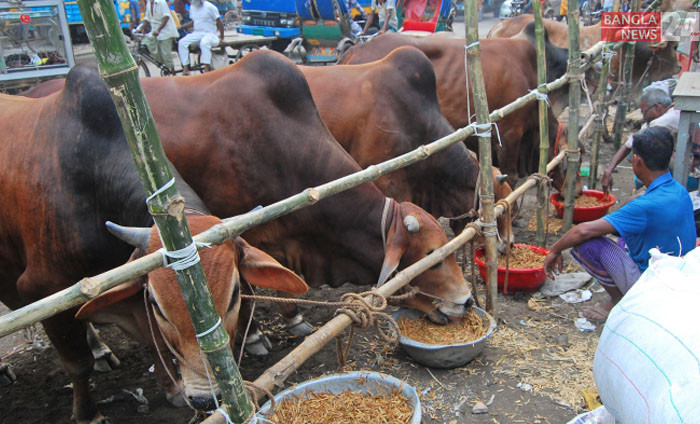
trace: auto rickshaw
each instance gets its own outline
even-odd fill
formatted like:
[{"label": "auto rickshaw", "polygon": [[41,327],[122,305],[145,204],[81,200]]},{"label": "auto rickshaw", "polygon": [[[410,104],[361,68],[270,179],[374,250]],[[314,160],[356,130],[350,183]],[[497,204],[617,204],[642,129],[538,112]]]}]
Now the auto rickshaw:
[{"label": "auto rickshaw", "polygon": [[293,40],[285,50],[286,54],[297,63],[312,64],[322,64],[335,63],[346,50],[354,44],[352,37],[350,21],[352,18],[343,0],[295,0],[297,15],[300,21],[301,37]]}]

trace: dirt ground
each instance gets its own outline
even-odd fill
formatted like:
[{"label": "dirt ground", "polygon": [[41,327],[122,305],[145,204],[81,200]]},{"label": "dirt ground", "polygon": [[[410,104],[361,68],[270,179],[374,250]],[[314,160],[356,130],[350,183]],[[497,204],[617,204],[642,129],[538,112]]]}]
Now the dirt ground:
[{"label": "dirt ground", "polygon": [[[569,304],[558,298],[534,299],[532,294],[499,295],[497,307],[498,331],[489,340],[485,351],[470,364],[451,370],[429,369],[415,363],[399,349],[386,348],[369,330],[357,332],[346,369],[380,371],[405,380],[417,389],[421,398],[425,423],[565,423],[586,408],[580,389],[594,386],[592,374],[593,357],[602,326],[591,332],[580,332],[573,324],[583,307],[607,298],[598,284],[590,286],[594,298],[586,303]],[[0,389],[0,423],[70,423],[72,393],[56,354],[40,328],[32,333],[19,333],[0,339],[0,357],[12,366],[17,375],[17,383]],[[93,374],[94,396],[101,402],[100,409],[116,423],[166,423],[171,424],[199,422],[190,410],[170,408],[149,369],[154,362],[149,354],[115,327],[99,327],[103,337],[122,362],[121,369],[105,374]],[[241,367],[244,378],[251,381],[280,359],[302,340],[287,337],[273,306],[259,304],[256,314],[274,345],[273,352],[266,358],[244,356]],[[336,371],[337,365],[335,343],[329,343],[322,351],[304,364],[288,381],[289,385]],[[527,229],[527,224],[534,212],[534,190],[526,196],[516,232],[516,242],[534,243],[534,232]],[[631,167],[624,161],[615,176],[614,195],[623,201],[629,197],[633,188]],[[326,288],[312,292],[306,297],[320,300],[337,299],[345,291],[363,291],[370,288],[344,286],[339,289]],[[306,319],[319,327],[333,316],[333,311],[320,308],[306,309]],[[141,388],[149,403],[145,408],[123,390],[134,392]],[[488,405],[488,413],[479,415],[472,414],[472,407],[478,400]],[[613,155],[612,146],[604,143],[601,152],[603,164]],[[548,246],[558,237],[549,235]],[[484,294],[484,285],[479,283],[480,295]]]}]

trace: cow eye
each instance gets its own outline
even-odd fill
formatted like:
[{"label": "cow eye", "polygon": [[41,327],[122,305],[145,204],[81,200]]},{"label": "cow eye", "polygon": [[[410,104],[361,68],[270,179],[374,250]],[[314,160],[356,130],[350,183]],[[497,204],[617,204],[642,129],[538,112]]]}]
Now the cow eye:
[{"label": "cow eye", "polygon": [[155,314],[159,315],[163,320],[168,321],[167,319],[162,312],[158,304],[153,296],[149,291],[148,297],[149,303],[150,303]]}]

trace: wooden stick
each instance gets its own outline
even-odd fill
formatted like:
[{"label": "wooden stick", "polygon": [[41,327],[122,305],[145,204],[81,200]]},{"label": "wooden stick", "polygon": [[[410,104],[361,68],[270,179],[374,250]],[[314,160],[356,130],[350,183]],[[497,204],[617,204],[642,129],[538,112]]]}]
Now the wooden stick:
[{"label": "wooden stick", "polygon": [[470,0],[468,3],[469,13],[465,13],[467,24],[465,28],[466,48],[469,82],[476,110],[476,122],[481,128],[479,138],[480,190],[480,209],[482,222],[484,226],[486,278],[487,288],[486,310],[495,316],[495,309],[497,294],[497,229],[496,218],[494,214],[494,194],[492,172],[491,122],[489,118],[488,105],[481,61],[478,31],[478,17],[476,0]]},{"label": "wooden stick", "polygon": [[581,81],[583,74],[581,64],[579,28],[579,7],[577,2],[573,1],[568,6],[567,17],[569,29],[569,66],[568,73],[571,79],[569,87],[569,112],[568,153],[568,165],[566,177],[565,196],[563,222],[563,228],[566,232],[572,225],[576,181],[579,171],[580,153],[576,153],[578,149],[578,130]]},{"label": "wooden stick", "polygon": [[[543,24],[541,6],[539,1],[532,2],[535,24],[538,82],[538,90],[544,94],[544,86],[546,83],[546,55],[544,39],[544,28]],[[540,99],[539,106],[540,152],[538,166],[538,171],[541,175],[545,175],[547,160],[549,150],[548,103],[545,99]],[[537,211],[536,218],[537,222],[536,243],[539,247],[544,247],[545,241],[545,221],[546,193],[543,185],[538,185],[537,202]]]},{"label": "wooden stick", "polygon": [[[635,42],[628,42],[624,49],[624,68],[623,77],[624,83],[619,97],[618,98],[618,104],[613,129],[614,134],[613,145],[615,151],[619,150],[621,143],[622,134],[630,101],[632,82],[633,61],[635,53]],[[632,11],[636,12],[640,10],[641,0],[633,0],[632,5]],[[617,63],[621,63],[621,60]]]}]

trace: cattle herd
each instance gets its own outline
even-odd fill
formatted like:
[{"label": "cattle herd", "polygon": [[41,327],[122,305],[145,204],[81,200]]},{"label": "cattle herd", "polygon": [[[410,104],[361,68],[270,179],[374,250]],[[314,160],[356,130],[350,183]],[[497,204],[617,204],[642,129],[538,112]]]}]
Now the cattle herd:
[{"label": "cattle herd", "polygon": [[[463,41],[433,35],[422,39],[389,33],[350,49],[335,67],[298,67],[278,53],[264,50],[251,53],[232,66],[198,76],[143,79],[142,84],[180,192],[186,199],[186,216],[195,234],[226,218],[266,205],[412,150],[468,124]],[[13,310],[161,247],[145,203],[146,196],[108,89],[95,70],[77,66],[63,79],[45,83],[20,96],[0,95],[0,272],[0,300]],[[239,295],[255,285],[297,295],[325,284],[382,284],[395,272],[425,257],[449,240],[436,218],[475,217],[478,170],[474,138],[454,145],[417,164],[356,187],[258,227],[200,254],[215,302],[233,342],[239,324],[248,322],[250,307]],[[73,385],[73,418],[79,423],[107,423],[90,394],[88,378],[93,368],[110,369],[119,361],[100,340],[89,322],[114,322],[141,343],[177,359],[178,375],[172,361],[156,361],[156,376],[172,404],[209,408],[212,399],[192,327],[172,271],[161,269],[109,291],[78,309],[62,312],[42,323]],[[532,25],[525,16],[498,24],[489,35],[497,38],[481,41],[485,81],[490,110],[502,107],[536,87],[537,72]],[[539,136],[536,104],[532,103],[502,120],[493,141],[494,161],[504,175],[494,172],[497,198],[505,197],[519,178],[537,171]],[[402,305],[422,311],[439,324],[465,313],[474,300],[453,254],[412,281],[422,292]],[[565,25],[548,22],[547,67],[549,82],[566,72]],[[672,44],[641,47],[636,59],[654,80],[677,71],[665,54],[674,50]],[[566,92],[551,94],[549,159],[566,144],[566,126],[562,130],[554,112],[565,107]],[[292,334],[308,334],[312,328],[293,306],[282,310]],[[248,352],[265,355],[269,343],[253,323]],[[599,29],[582,36],[583,47],[598,41]],[[563,183],[563,170],[555,169],[551,175],[557,188]],[[454,231],[462,230],[467,220],[451,220]],[[168,378],[166,370],[182,379],[176,383]],[[160,331],[148,332],[152,321]]]}]

